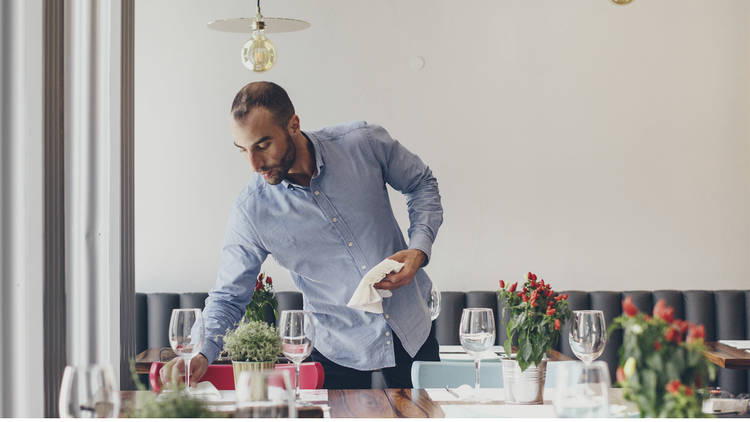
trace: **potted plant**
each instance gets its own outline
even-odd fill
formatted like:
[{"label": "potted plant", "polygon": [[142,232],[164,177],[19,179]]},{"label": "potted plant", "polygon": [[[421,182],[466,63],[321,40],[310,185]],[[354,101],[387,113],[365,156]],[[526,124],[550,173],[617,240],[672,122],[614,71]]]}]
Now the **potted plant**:
[{"label": "potted plant", "polygon": [[623,314],[615,319],[610,331],[621,329],[624,331],[623,344],[619,351],[620,364],[616,372],[617,383],[623,388],[625,399],[636,404],[642,417],[692,418],[704,416],[701,409],[702,402],[709,394],[706,388],[708,379],[715,379],[716,367],[703,357],[705,330],[704,325],[697,325],[675,318],[673,308],[667,306],[663,299],[658,301],[653,310],[653,317],[639,311],[633,303],[632,298],[628,296],[622,302]]},{"label": "potted plant", "polygon": [[278,302],[275,296],[271,277],[261,272],[258,276],[251,302],[246,307],[245,319],[249,321],[275,321],[278,317]]},{"label": "potted plant", "polygon": [[[508,285],[501,279],[497,298],[503,303],[502,319],[505,320],[508,314],[506,329],[507,338],[503,344],[507,358],[503,358],[503,374],[506,402],[524,404],[542,404],[546,369],[545,352],[557,342],[561,326],[570,316],[566,294],[558,294],[542,279],[537,282],[537,275],[529,272],[521,289],[517,290],[518,282]],[[511,350],[517,350],[514,360],[511,354]]]},{"label": "potted plant", "polygon": [[266,323],[261,321],[248,321],[242,323],[233,330],[224,335],[224,348],[232,362],[235,381],[237,383],[241,371],[257,371],[273,369],[281,351],[281,341],[276,330]]}]

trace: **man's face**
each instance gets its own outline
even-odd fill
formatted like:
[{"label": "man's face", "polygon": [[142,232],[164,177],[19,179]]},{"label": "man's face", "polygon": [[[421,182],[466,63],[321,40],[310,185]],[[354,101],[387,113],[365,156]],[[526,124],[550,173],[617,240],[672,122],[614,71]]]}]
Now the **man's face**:
[{"label": "man's face", "polygon": [[232,131],[235,144],[256,172],[260,173],[269,184],[275,185],[279,183],[286,177],[296,158],[296,148],[288,129],[280,127],[275,121],[271,112],[262,107],[255,107],[242,121],[232,120]]}]

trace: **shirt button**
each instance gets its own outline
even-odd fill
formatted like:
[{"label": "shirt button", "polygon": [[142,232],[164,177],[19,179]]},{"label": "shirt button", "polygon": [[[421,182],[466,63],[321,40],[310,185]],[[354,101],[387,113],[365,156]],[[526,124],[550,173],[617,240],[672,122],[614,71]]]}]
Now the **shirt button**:
[{"label": "shirt button", "polygon": [[389,314],[385,314],[385,318],[388,319],[389,319]]},{"label": "shirt button", "polygon": [[386,332],[385,335],[386,337],[390,336],[390,332]]},{"label": "shirt button", "polygon": [[353,246],[353,243],[352,242],[348,242],[348,246],[351,247]]},{"label": "shirt button", "polygon": [[385,344],[390,345],[391,344],[390,340],[385,342],[387,343]]},{"label": "shirt button", "polygon": [[336,217],[333,217],[332,220],[334,223],[338,221]]},{"label": "shirt button", "polygon": [[316,190],[315,192],[314,190],[314,195],[317,196],[318,196],[320,192]]},{"label": "shirt button", "polygon": [[362,265],[361,268],[362,269],[364,270],[366,267],[365,265]]}]

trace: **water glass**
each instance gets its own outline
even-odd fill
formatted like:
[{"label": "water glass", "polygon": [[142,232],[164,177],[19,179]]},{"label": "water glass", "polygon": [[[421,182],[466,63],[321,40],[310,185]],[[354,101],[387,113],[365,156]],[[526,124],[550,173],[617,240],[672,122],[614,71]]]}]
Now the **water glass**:
[{"label": "water glass", "polygon": [[474,394],[479,399],[480,377],[480,362],[482,354],[491,348],[495,341],[495,323],[493,310],[488,308],[466,308],[463,311],[460,323],[459,334],[461,344],[465,351],[474,358],[475,368],[475,387]]},{"label": "water glass", "polygon": [[171,316],[169,328],[169,338],[170,344],[177,356],[183,359],[185,363],[185,372],[186,376],[185,385],[186,391],[190,391],[190,360],[199,353],[205,342],[205,330],[201,310],[196,308],[190,308],[188,309],[174,309]]},{"label": "water glass", "polygon": [[589,363],[571,361],[558,363],[557,382],[555,390],[554,407],[558,417],[567,418],[597,418],[601,417],[605,418],[609,416],[608,407],[609,401],[608,396],[610,384],[610,375],[606,362],[600,361]]},{"label": "water glass", "polygon": [[236,396],[237,412],[234,418],[296,418],[296,408],[294,404],[294,393],[288,373],[282,370],[268,370],[266,371],[244,371],[240,373],[236,386]]},{"label": "water glass", "polygon": [[300,378],[299,374],[301,362],[310,355],[313,349],[315,334],[315,328],[312,316],[310,312],[297,310],[290,310],[281,312],[278,328],[282,344],[282,352],[295,366],[295,396],[298,401],[300,396],[299,390]]},{"label": "water glass", "polygon": [[441,293],[438,287],[433,283],[429,298],[428,299],[427,304],[431,319],[433,322],[439,316],[441,308]]},{"label": "water glass", "polygon": [[606,326],[603,312],[598,310],[580,310],[572,312],[571,322],[569,336],[569,343],[573,352],[579,359],[585,363],[591,363],[601,355],[605,349],[607,338]]},{"label": "water glass", "polygon": [[66,366],[62,380],[58,405],[60,417],[65,418],[115,418],[119,417],[120,403],[119,392],[115,385],[114,373],[110,365],[89,365],[87,366]]}]

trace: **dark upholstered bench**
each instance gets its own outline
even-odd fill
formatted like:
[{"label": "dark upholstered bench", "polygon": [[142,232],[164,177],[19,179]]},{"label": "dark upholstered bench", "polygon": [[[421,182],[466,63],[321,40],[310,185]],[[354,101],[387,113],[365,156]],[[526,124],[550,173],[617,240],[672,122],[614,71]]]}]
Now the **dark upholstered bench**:
[{"label": "dark upholstered bench", "polygon": [[[651,313],[654,303],[660,299],[665,299],[668,305],[675,307],[675,317],[705,325],[707,342],[722,339],[750,339],[750,290],[714,291],[685,291],[664,290],[660,291],[600,292],[568,291],[571,309],[594,309],[603,310],[607,323],[622,312],[621,301],[627,295],[631,296],[639,309]],[[136,303],[137,309],[136,344],[138,352],[150,348],[169,346],[167,330],[172,309],[189,307],[202,308],[208,293],[137,293]],[[441,314],[434,323],[438,341],[441,345],[459,345],[458,327],[462,309],[469,307],[487,307],[495,309],[497,324],[497,344],[501,344],[505,339],[504,325],[499,322],[501,312],[495,291],[454,292],[446,291],[441,294]],[[750,392],[750,378],[747,370],[719,369],[716,384],[726,391],[736,393]],[[607,362],[613,375],[617,365],[617,354],[623,338],[619,333],[608,340],[607,347],[601,358]],[[277,292],[280,310],[302,308],[302,295],[298,292]],[[562,329],[562,335],[556,349],[569,356],[573,356],[568,343],[567,324]]]}]

